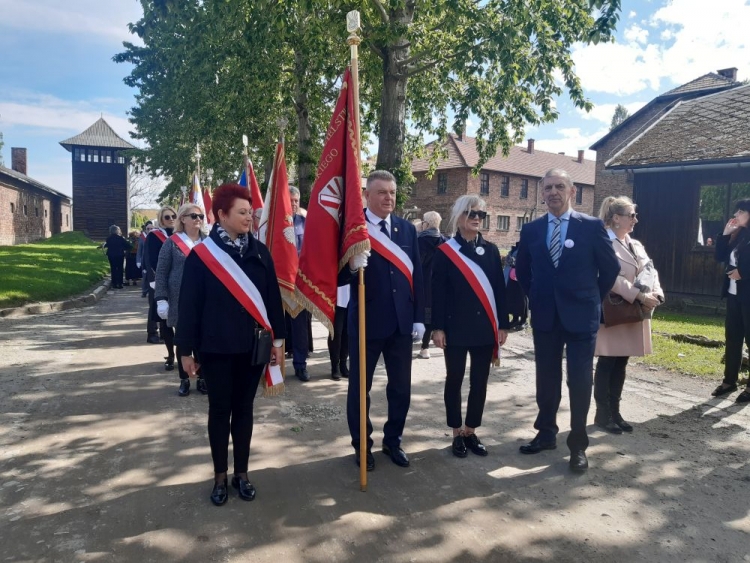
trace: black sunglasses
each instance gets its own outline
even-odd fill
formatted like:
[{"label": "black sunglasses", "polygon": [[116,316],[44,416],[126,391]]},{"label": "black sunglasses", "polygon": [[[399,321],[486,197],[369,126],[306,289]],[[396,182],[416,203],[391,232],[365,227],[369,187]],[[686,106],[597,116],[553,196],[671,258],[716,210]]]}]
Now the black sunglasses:
[{"label": "black sunglasses", "polygon": [[637,218],[638,214],[636,213],[632,213],[628,214],[617,214],[624,217],[629,217],[631,220]]},{"label": "black sunglasses", "polygon": [[166,214],[162,216],[163,220],[173,220],[177,218],[177,216],[175,215]]},{"label": "black sunglasses", "polygon": [[198,219],[203,220],[205,217],[205,215],[196,213],[191,213],[187,215],[193,220]]},{"label": "black sunglasses", "polygon": [[487,217],[487,212],[485,211],[481,211],[471,210],[467,212],[467,214],[469,219],[479,218],[483,220]]}]

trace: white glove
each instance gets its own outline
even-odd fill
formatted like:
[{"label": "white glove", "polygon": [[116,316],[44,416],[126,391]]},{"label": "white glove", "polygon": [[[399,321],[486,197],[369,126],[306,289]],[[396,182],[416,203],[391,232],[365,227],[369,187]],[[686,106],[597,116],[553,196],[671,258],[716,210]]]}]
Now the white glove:
[{"label": "white glove", "polygon": [[141,264],[140,262],[136,262],[136,265],[138,269],[141,269]]},{"label": "white glove", "polygon": [[155,281],[151,282],[150,281],[149,286],[152,287],[150,288],[155,290]]},{"label": "white glove", "polygon": [[157,303],[157,313],[160,318],[166,320],[168,316],[169,305],[166,300],[158,300]]},{"label": "white glove", "polygon": [[424,336],[425,332],[425,325],[422,323],[414,323],[412,329],[412,335],[415,340],[421,341]]},{"label": "white glove", "polygon": [[371,255],[370,251],[364,251],[364,252],[357,254],[353,256],[349,259],[349,266],[350,270],[355,271],[361,268],[365,268],[368,264],[368,259]]}]

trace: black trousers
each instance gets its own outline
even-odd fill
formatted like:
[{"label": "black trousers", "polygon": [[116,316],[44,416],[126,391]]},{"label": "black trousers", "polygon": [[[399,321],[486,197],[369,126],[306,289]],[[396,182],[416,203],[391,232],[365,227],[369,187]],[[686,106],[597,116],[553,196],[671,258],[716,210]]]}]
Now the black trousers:
[{"label": "black trousers", "polygon": [[473,428],[480,427],[485,403],[487,387],[494,345],[487,346],[447,346],[444,352],[446,368],[446,379],[444,391],[444,399],[448,426],[452,428],[458,428],[462,427],[461,404],[461,390],[466,368],[467,355],[471,357],[470,376],[470,383],[466,419],[466,426]]},{"label": "black trousers", "polygon": [[243,473],[247,471],[253,427],[253,403],[265,366],[250,366],[251,354],[201,354],[201,371],[208,387],[208,434],[215,473],[222,473],[228,471],[228,457],[229,437],[231,433],[234,452],[234,473]]},{"label": "black trousers", "polygon": [[111,287],[118,287],[123,285],[124,257],[120,256],[116,257],[108,256],[111,272]]},{"label": "black trousers", "polygon": [[597,408],[597,414],[601,417],[607,419],[615,414],[619,414],[621,397],[626,377],[626,370],[629,357],[622,357],[600,356],[596,364],[594,388],[594,397]]},{"label": "black trousers", "polygon": [[148,336],[156,335],[159,325],[158,320],[158,316],[156,312],[155,294],[153,289],[152,289],[146,284],[147,289],[148,303],[149,306],[147,320],[147,332]]},{"label": "black trousers", "polygon": [[[412,348],[412,338],[410,334],[404,335],[395,333],[386,339],[368,339],[366,354],[366,396],[368,451],[373,446],[372,436],[373,428],[369,415],[370,405],[370,394],[376,362],[383,353],[388,381],[386,388],[386,395],[388,403],[388,418],[384,428],[383,444],[391,448],[399,448],[410,404]],[[358,451],[360,447],[359,360],[358,327],[349,325],[350,373],[348,380],[347,417],[353,447]]]},{"label": "black trousers", "polygon": [[563,349],[567,351],[567,384],[569,393],[571,416],[570,420],[571,430],[566,443],[571,451],[586,450],[589,442],[586,430],[586,423],[591,400],[593,377],[593,361],[596,339],[596,332],[586,332],[578,333],[565,331],[558,317],[552,330],[548,331],[533,330],[536,370],[536,396],[539,412],[534,425],[542,441],[551,441],[555,439],[559,429],[556,423],[556,417],[561,398]]},{"label": "black trousers", "polygon": [[726,344],[725,357],[724,383],[732,385],[737,383],[742,361],[743,346],[746,342],[750,347],[750,306],[744,304],[734,295],[729,294],[727,298],[727,306],[725,322],[725,340]]},{"label": "black trousers", "polygon": [[331,364],[332,372],[336,373],[340,371],[341,365],[345,366],[349,356],[349,349],[347,320],[348,312],[347,308],[337,306],[335,310],[334,325],[334,338],[328,337],[328,347]]},{"label": "black trousers", "polygon": [[306,309],[299,313],[297,317],[291,319],[292,348],[293,356],[293,365],[295,369],[301,369],[306,368],[306,362],[308,354],[309,342],[309,325],[311,321],[310,314]]},{"label": "black trousers", "polygon": [[423,338],[422,337],[421,349],[428,349],[432,334],[432,325],[428,324],[425,324],[425,332]]}]

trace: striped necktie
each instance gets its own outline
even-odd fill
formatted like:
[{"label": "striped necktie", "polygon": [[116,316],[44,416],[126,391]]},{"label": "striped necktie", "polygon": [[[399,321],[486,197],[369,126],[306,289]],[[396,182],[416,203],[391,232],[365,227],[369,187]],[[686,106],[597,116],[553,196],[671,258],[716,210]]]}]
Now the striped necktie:
[{"label": "striped necktie", "polygon": [[562,250],[561,237],[561,224],[562,220],[558,218],[553,218],[552,221],[554,226],[550,242],[550,246],[549,250],[551,258],[555,268],[557,269]]}]

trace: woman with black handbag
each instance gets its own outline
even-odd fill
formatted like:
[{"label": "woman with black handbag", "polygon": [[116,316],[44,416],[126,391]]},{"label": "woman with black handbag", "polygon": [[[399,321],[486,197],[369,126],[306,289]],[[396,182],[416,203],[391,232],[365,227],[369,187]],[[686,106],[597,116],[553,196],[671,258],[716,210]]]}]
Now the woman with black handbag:
[{"label": "woman with black handbag", "polygon": [[[722,296],[727,298],[725,329],[726,347],[724,377],[723,382],[713,391],[712,396],[722,396],[736,391],[739,372],[741,368],[743,345],[746,341],[750,345],[750,283],[746,280],[750,278],[750,199],[743,199],[736,202],[734,217],[727,223],[721,236],[717,238],[715,256],[717,260],[726,264],[726,274],[722,290]],[[750,402],[750,382],[747,387],[736,399],[737,404]]]},{"label": "woman with black handbag", "polygon": [[595,424],[606,431],[615,434],[633,431],[632,425],[625,421],[620,412],[620,402],[626,376],[627,364],[630,356],[642,356],[652,353],[651,330],[651,314],[654,308],[665,301],[656,271],[642,244],[629,236],[638,221],[635,206],[629,198],[623,196],[615,198],[610,196],[603,201],[599,215],[607,228],[622,270],[603,306],[604,325],[600,327],[597,337],[595,354],[598,358],[595,372],[594,397],[596,404]]},{"label": "woman with black handbag", "polygon": [[[253,237],[248,235],[252,225],[252,210],[249,190],[239,185],[227,184],[215,189],[211,205],[217,221],[204,243],[194,246],[185,262],[179,298],[179,313],[176,339],[183,367],[190,377],[195,377],[199,367],[208,387],[208,430],[215,475],[211,501],[218,506],[227,502],[228,443],[231,432],[234,452],[234,473],[231,483],[243,500],[254,500],[256,491],[248,479],[248,460],[253,427],[253,403],[260,380],[265,375],[268,385],[282,385],[279,368],[285,334],[282,302],[272,258],[267,248]],[[200,365],[195,361],[194,352],[198,353]]]}]

